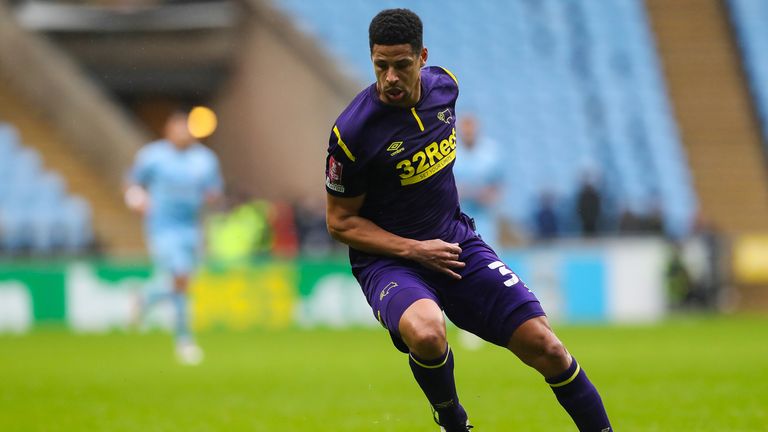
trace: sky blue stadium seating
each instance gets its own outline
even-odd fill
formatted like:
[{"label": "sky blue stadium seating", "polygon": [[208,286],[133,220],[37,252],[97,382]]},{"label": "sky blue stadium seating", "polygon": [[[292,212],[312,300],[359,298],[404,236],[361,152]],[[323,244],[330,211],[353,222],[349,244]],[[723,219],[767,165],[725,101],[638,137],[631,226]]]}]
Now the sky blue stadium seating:
[{"label": "sky blue stadium seating", "polygon": [[84,200],[68,193],[64,180],[58,174],[43,167],[40,156],[34,149],[24,146],[12,125],[0,122],[0,254],[17,254],[21,253],[48,254],[56,252],[81,253],[91,245],[93,240],[93,233],[90,207]]},{"label": "sky blue stadium seating", "polygon": [[768,2],[761,0],[730,0],[729,3],[732,21],[735,28],[742,54],[742,59],[749,79],[751,91],[756,105],[763,132],[763,141],[766,153],[768,150],[768,24]]},{"label": "sky blue stadium seating", "polygon": [[274,0],[276,5],[294,17],[299,28],[318,38],[361,84],[373,81],[366,30],[371,18],[381,9],[406,6],[420,15],[425,24],[424,40],[430,55],[428,63],[444,66],[457,75],[461,89],[457,114],[472,112],[480,117],[485,132],[502,144],[508,171],[504,212],[522,226],[530,226],[539,195],[544,191],[556,192],[563,204],[563,215],[568,226],[575,227],[572,203],[584,171],[597,172],[610,209],[628,208],[638,213],[649,213],[656,207],[662,208],[667,232],[675,236],[687,233],[697,206],[689,171],[670,108],[644,6],[641,0],[479,0],[471,3],[459,0],[413,0],[406,2],[387,0]]}]

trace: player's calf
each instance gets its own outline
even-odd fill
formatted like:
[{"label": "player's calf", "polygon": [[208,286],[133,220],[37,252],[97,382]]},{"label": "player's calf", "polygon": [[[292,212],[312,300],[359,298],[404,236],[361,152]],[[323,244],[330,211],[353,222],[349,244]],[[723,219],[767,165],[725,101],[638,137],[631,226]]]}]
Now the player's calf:
[{"label": "player's calf", "polygon": [[436,421],[448,431],[457,431],[466,430],[467,416],[459,402],[453,373],[454,367],[453,353],[447,343],[445,325],[442,311],[434,301],[427,299],[421,299],[408,306],[399,321],[399,334],[409,349],[409,365],[417,382],[425,394],[436,414]]},{"label": "player's calf", "polygon": [[569,353],[550,328],[545,317],[537,317],[522,324],[513,334],[508,346],[521,360],[541,373],[554,392],[558,401],[569,414],[580,431],[599,432],[611,432],[611,426],[599,393],[576,360]]},{"label": "player's calf", "polygon": [[571,357],[571,364],[567,370],[558,375],[546,378],[546,382],[550,385],[558,401],[569,414],[580,431],[585,432],[612,432],[612,428],[602,401],[597,390],[588,378],[585,372],[575,359]]}]

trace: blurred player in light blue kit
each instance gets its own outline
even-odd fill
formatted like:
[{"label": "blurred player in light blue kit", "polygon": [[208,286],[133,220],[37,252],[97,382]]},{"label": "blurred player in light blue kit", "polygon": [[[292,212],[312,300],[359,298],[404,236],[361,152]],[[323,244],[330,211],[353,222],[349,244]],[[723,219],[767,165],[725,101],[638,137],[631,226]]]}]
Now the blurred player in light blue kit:
[{"label": "blurred player in light blue kit", "polygon": [[501,196],[501,190],[503,178],[503,162],[498,145],[493,139],[478,133],[478,121],[474,116],[465,115],[460,118],[457,130],[459,134],[457,154],[454,170],[460,201],[461,210],[467,214],[472,215],[478,232],[486,243],[495,249],[499,247],[498,206]]},{"label": "blurred player in light blue kit", "polygon": [[140,302],[138,318],[142,318],[152,306],[163,300],[171,300],[175,311],[175,335],[176,351],[179,361],[185,364],[198,364],[204,355],[191,334],[188,306],[188,288],[190,279],[198,264],[202,247],[201,215],[205,207],[216,201],[221,194],[222,182],[218,160],[214,153],[195,139],[189,131],[187,112],[176,111],[167,119],[163,139],[149,143],[139,151],[129,175],[125,198],[128,207],[144,215],[146,240],[155,269],[153,278]]}]

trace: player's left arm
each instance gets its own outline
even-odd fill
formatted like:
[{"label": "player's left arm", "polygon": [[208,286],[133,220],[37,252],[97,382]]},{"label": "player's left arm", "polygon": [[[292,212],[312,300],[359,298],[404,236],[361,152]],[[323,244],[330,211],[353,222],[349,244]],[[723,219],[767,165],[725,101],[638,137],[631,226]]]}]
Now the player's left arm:
[{"label": "player's left arm", "polygon": [[210,209],[216,209],[221,208],[224,204],[224,182],[218,158],[211,152],[209,173],[206,179],[204,187],[204,198],[206,206]]}]

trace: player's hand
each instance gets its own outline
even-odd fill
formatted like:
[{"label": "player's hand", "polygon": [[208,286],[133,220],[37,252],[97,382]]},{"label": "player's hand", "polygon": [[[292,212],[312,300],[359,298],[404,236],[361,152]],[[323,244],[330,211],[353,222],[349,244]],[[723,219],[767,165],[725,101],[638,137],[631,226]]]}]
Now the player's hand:
[{"label": "player's hand", "polygon": [[132,210],[137,212],[142,215],[146,214],[149,208],[149,196],[145,189],[135,185],[132,185],[126,189],[124,196],[126,205]]},{"label": "player's hand", "polygon": [[459,256],[462,250],[457,243],[448,243],[439,239],[435,239],[418,242],[412,253],[410,258],[428,268],[447,275],[452,278],[457,279],[461,279],[460,275],[454,271],[465,267],[466,263],[459,261]]}]

